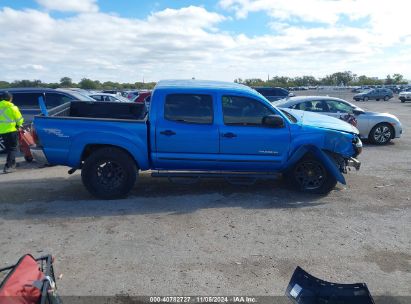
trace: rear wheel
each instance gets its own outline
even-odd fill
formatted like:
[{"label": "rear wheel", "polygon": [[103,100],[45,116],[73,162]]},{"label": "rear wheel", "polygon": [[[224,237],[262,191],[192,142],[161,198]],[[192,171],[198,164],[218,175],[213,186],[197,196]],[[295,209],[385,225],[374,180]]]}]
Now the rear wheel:
[{"label": "rear wheel", "polygon": [[311,156],[306,156],[298,162],[293,168],[293,169],[286,173],[285,176],[288,184],[292,187],[301,191],[309,193],[321,194],[325,194],[329,192],[336,186],[337,182],[334,176],[332,176],[320,161],[315,158]]},{"label": "rear wheel", "polygon": [[108,147],[106,148],[102,148],[94,152],[86,159],[83,167],[81,173],[83,184],[90,193],[96,197],[102,199],[111,199],[124,198],[131,190],[135,183],[137,175],[137,168],[134,159],[126,152],[117,148]]},{"label": "rear wheel", "polygon": [[369,135],[369,139],[373,144],[382,145],[389,143],[392,138],[394,134],[394,130],[393,130],[392,126],[387,123],[380,123],[373,127]]}]

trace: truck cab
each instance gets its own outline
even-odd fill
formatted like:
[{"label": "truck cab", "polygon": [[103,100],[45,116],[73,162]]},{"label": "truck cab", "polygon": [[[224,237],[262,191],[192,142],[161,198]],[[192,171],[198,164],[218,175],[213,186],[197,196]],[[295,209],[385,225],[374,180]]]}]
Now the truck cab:
[{"label": "truck cab", "polygon": [[261,176],[284,175],[291,185],[306,192],[323,193],[329,192],[337,182],[346,183],[342,173],[346,173],[346,167],[352,165],[359,168],[359,162],[354,158],[362,151],[357,129],[338,119],[314,114],[306,115],[294,110],[281,110],[272,105],[267,99],[253,89],[239,84],[213,81],[183,80],[159,81],[153,91],[149,111],[146,116],[143,110],[135,110],[140,104],[117,104],[100,102],[96,105],[72,102],[35,117],[34,126],[40,143],[33,150],[34,155],[40,155],[50,163],[69,166],[72,170],[81,169],[83,182],[90,192],[99,198],[117,198],[126,195],[133,187],[137,172],[151,170],[154,176],[183,177],[220,176]]}]

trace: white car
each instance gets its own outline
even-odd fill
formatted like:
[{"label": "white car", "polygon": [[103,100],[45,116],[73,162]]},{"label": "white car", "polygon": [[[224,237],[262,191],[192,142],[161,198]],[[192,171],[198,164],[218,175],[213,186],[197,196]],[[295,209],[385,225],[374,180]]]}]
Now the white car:
[{"label": "white car", "polygon": [[130,100],[120,95],[115,94],[103,93],[93,93],[95,94],[90,94],[89,96],[97,101],[110,102],[130,102]]},{"label": "white car", "polygon": [[346,114],[350,114],[354,115],[357,121],[357,127],[360,133],[360,138],[367,139],[374,144],[381,145],[389,143],[392,139],[401,137],[402,131],[402,126],[398,118],[391,114],[365,111],[357,106],[342,99],[325,96],[299,96],[286,99],[282,99],[272,103],[278,107],[314,112],[340,118]]},{"label": "white car", "polygon": [[399,93],[398,97],[400,100],[400,101],[404,103],[405,101],[410,100],[411,100],[411,88],[407,90]]}]

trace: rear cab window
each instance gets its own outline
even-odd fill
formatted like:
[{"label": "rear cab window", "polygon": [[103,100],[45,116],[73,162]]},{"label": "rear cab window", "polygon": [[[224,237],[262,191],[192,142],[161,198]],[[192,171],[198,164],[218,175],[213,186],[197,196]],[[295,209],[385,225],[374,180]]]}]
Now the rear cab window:
[{"label": "rear cab window", "polygon": [[213,108],[213,100],[211,95],[199,94],[168,94],[166,98],[164,105],[164,118],[167,120],[181,123],[204,124],[213,124],[214,117]]}]

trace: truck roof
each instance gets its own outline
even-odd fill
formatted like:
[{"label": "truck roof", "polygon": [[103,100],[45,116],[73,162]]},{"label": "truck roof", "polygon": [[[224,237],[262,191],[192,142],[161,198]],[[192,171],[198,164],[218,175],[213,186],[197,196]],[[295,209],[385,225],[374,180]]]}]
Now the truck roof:
[{"label": "truck roof", "polygon": [[205,90],[203,89],[218,90],[235,90],[250,93],[254,95],[258,94],[259,95],[256,91],[249,87],[244,85],[232,82],[217,81],[203,80],[194,80],[188,79],[190,80],[162,80],[157,83],[155,89],[173,89],[171,88],[180,89],[200,89]]}]

